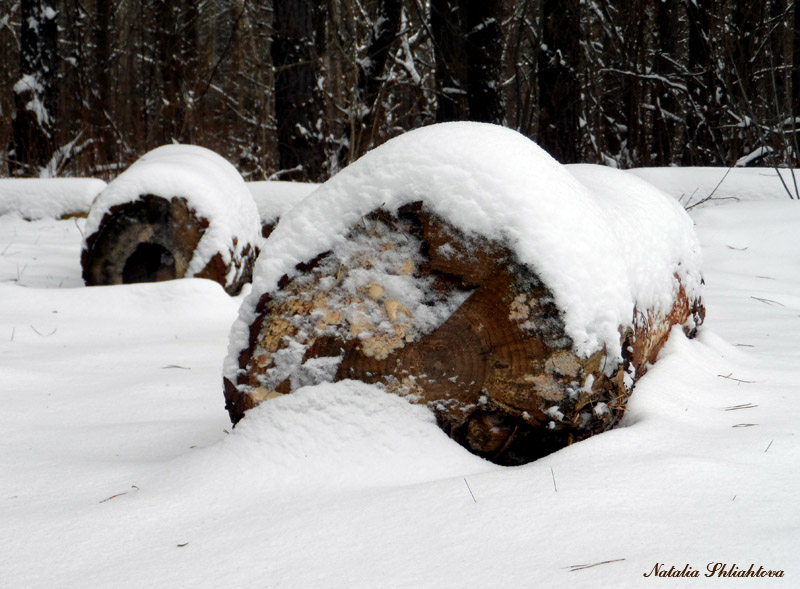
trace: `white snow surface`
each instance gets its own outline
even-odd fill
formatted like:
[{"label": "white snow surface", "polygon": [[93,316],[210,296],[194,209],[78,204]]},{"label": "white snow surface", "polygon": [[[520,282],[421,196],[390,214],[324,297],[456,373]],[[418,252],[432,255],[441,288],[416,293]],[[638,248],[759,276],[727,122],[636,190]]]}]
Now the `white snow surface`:
[{"label": "white snow surface", "polygon": [[262,225],[275,223],[282,214],[318,188],[320,184],[283,181],[249,181],[247,186],[257,206]]},{"label": "white snow surface", "polygon": [[230,163],[215,152],[199,146],[171,144],[159,147],[145,154],[109,184],[98,196],[90,210],[85,229],[85,237],[90,236],[98,230],[104,216],[111,207],[135,201],[140,195],[153,194],[169,200],[173,197],[183,197],[199,216],[208,219],[210,224],[204,233],[185,272],[190,276],[200,272],[218,251],[227,265],[231,258],[230,250],[235,238],[241,251],[247,244],[258,246],[261,241],[261,228],[257,207],[242,177]]},{"label": "white snow surface", "polygon": [[[677,167],[661,167],[659,168],[636,168],[625,171],[650,183],[674,198],[686,207],[696,206],[705,207],[728,203],[732,201],[745,201],[771,199],[784,200],[789,199],[789,193],[795,198],[800,198],[800,171],[796,170],[771,168]],[[699,205],[707,196],[712,198]]]},{"label": "white snow surface", "polygon": [[[230,298],[217,283],[201,279],[83,288],[78,260],[84,219],[55,220],[55,213],[29,223],[16,214],[0,216],[0,566],[3,586],[31,589],[59,587],[291,587],[318,588],[427,587],[705,587],[795,587],[799,573],[800,512],[797,508],[800,395],[800,249],[796,248],[800,202],[770,198],[767,187],[763,201],[731,202],[690,211],[702,247],[708,315],[697,339],[689,341],[676,329],[656,363],[637,384],[621,426],[521,467],[501,468],[473,456],[437,429],[428,410],[358,382],[310,386],[257,407],[232,431],[223,407],[220,378],[228,331],[243,297]],[[705,577],[713,563],[784,571],[784,578]],[[699,571],[699,579],[643,577],[657,565]]]},{"label": "white snow surface", "polygon": [[[630,185],[616,197],[610,189],[595,192],[592,186],[584,185],[540,147],[517,132],[497,125],[458,122],[435,125],[408,132],[378,147],[347,167],[283,215],[256,264],[252,294],[245,302],[232,332],[226,376],[233,380],[238,369],[239,352],[246,347],[257,301],[264,292],[272,292],[283,275],[295,276],[297,264],[312,259],[320,253],[341,248],[348,230],[364,216],[380,206],[392,213],[405,204],[422,200],[424,206],[474,238],[486,238],[507,243],[523,262],[531,267],[552,291],[577,354],[587,356],[604,347],[612,359],[620,356],[619,326],[631,325],[634,307],[639,301],[665,303],[674,290],[671,271],[666,280],[649,275],[663,270],[662,266],[653,267],[621,252],[624,247],[646,238],[653,247],[674,255],[669,262],[683,273],[700,276],[693,242],[685,237],[692,229],[687,216],[671,203],[658,204],[664,197],[651,187],[638,195],[635,190],[645,185],[624,174],[598,177],[599,181]],[[633,218],[622,227],[615,218],[628,195],[658,208],[660,215],[652,215],[645,204],[624,209]],[[656,240],[656,236],[669,240],[677,232],[673,245]],[[699,288],[699,282],[693,278],[684,284]],[[653,292],[658,285],[670,286],[664,292]],[[654,222],[664,226],[654,231],[650,226]],[[631,234],[624,237],[619,232],[623,228]],[[637,277],[632,285],[628,276]]]},{"label": "white snow surface", "polygon": [[0,215],[17,214],[26,219],[58,218],[68,215],[86,214],[94,199],[107,186],[103,180],[91,178],[31,179],[14,178],[2,178],[0,182]]}]

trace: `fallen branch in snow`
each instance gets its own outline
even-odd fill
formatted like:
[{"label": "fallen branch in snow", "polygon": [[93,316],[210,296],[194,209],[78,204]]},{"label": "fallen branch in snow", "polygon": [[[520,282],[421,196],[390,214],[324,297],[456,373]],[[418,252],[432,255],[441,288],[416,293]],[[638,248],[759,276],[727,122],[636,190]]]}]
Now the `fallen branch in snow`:
[{"label": "fallen branch in snow", "polygon": [[771,440],[769,444],[765,450],[764,453],[766,453],[770,448],[774,441],[774,440],[775,439]]},{"label": "fallen branch in snow", "polygon": [[190,370],[191,368],[178,365],[169,365],[161,367],[163,369],[177,369]]},{"label": "fallen branch in snow", "polygon": [[749,427],[756,426],[759,424],[751,423],[742,423],[740,424],[736,424],[731,427]]},{"label": "fallen branch in snow", "polygon": [[33,325],[30,325],[30,328],[38,335],[42,337],[47,337],[51,336],[56,333],[57,329],[57,327],[53,329],[53,331],[48,334],[43,334],[33,327]]},{"label": "fallen branch in snow", "polygon": [[[123,492],[116,494],[109,497],[100,501],[99,503],[103,503],[111,500],[120,496],[127,494],[129,492]],[[139,489],[137,486],[133,485],[130,487],[138,491]]]},{"label": "fallen branch in snow", "polygon": [[105,499],[100,501],[99,503],[103,503],[120,496],[127,494],[127,492],[123,492],[111,496]]},{"label": "fallen branch in snow", "polygon": [[745,404],[737,405],[725,408],[724,410],[726,411],[730,411],[743,409],[754,408],[759,406],[751,403],[747,403]]},{"label": "fallen branch in snow", "polygon": [[76,227],[81,235],[82,239],[85,239],[85,235],[83,230],[78,222],[78,217],[76,216],[77,217],[73,217],[74,222]]},{"label": "fallen branch in snow", "polygon": [[[685,208],[687,211],[692,209],[707,202],[712,199],[714,194],[724,181],[734,166],[730,166],[727,170],[723,176],[711,192],[707,196],[696,203],[690,206],[686,206]],[[722,200],[727,199],[740,200],[736,197],[722,197],[715,200]]]},{"label": "fallen branch in snow", "polygon": [[463,479],[473,500],[474,503],[477,503],[476,499],[467,481],[466,477],[465,476]]},{"label": "fallen branch in snow", "polygon": [[725,246],[729,248],[729,249],[737,251],[745,251],[749,248],[748,247],[738,248],[733,246],[727,245]]},{"label": "fallen branch in snow", "polygon": [[777,301],[776,301],[769,299],[752,296],[751,297],[749,297],[753,299],[762,302],[766,304],[773,304],[785,307],[785,305]]},{"label": "fallen branch in snow", "polygon": [[570,570],[570,572],[573,572],[611,563],[620,562],[626,560],[625,558],[615,559],[588,564],[572,565],[568,567],[563,567]]},{"label": "fallen branch in snow", "polygon": [[741,200],[737,197],[721,197],[713,198],[709,196],[694,204],[687,207],[686,208],[687,211],[692,209],[710,200],[734,200],[738,201]]},{"label": "fallen branch in snow", "polygon": [[553,469],[554,468],[550,467],[551,475],[553,482],[554,488],[554,490],[557,494],[557,487]]},{"label": "fallen branch in snow", "polygon": [[756,381],[751,381],[743,380],[732,377],[732,373],[727,374],[729,375],[723,375],[719,374],[717,375],[718,377],[727,379],[732,380],[737,382],[750,384],[755,382]]}]

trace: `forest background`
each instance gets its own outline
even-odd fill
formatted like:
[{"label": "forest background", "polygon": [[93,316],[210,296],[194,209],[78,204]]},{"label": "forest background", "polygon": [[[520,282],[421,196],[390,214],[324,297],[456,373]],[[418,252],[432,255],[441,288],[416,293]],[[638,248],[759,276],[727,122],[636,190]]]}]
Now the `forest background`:
[{"label": "forest background", "polygon": [[249,179],[323,181],[373,147],[407,130],[440,121],[473,120],[503,124],[531,137],[560,161],[600,163],[619,167],[751,163],[778,167],[795,165],[800,104],[800,6],[789,0],[730,1],[726,0],[322,0],[316,3],[297,0],[0,0],[0,176],[94,176],[110,180],[149,149],[171,142],[200,144],[225,156]]}]

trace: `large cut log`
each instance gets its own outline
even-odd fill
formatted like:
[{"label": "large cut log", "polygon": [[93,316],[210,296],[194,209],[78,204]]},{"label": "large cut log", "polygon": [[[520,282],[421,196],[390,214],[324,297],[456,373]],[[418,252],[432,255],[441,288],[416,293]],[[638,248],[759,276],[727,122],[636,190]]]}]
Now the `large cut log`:
[{"label": "large cut log", "polygon": [[167,280],[185,277],[207,278],[218,282],[229,294],[237,294],[245,283],[251,280],[253,266],[259,250],[261,226],[256,205],[242,178],[232,165],[215,153],[197,146],[166,145],[147,153],[106,187],[92,205],[86,226],[81,258],[84,279],[87,285],[106,285]]},{"label": "large cut log", "polygon": [[[486,125],[454,124],[419,130],[385,144],[331,180],[285,215],[267,244],[265,262],[233,328],[224,382],[227,408],[234,424],[255,406],[312,383],[353,379],[371,383],[432,408],[442,429],[469,450],[501,464],[522,464],[616,425],[636,382],[655,359],[674,325],[692,337],[705,316],[699,295],[700,279],[691,222],[679,206],[647,185],[620,172],[591,168],[576,171],[597,186],[594,194],[529,141],[511,132]],[[651,244],[670,251],[626,252],[641,231],[651,232]],[[309,223],[319,224],[320,233],[304,248],[290,237]],[[667,237],[679,239],[674,248],[663,243]],[[631,228],[658,219],[655,227]],[[448,200],[453,191],[461,192],[455,203]],[[652,263],[651,271],[635,276]]]}]

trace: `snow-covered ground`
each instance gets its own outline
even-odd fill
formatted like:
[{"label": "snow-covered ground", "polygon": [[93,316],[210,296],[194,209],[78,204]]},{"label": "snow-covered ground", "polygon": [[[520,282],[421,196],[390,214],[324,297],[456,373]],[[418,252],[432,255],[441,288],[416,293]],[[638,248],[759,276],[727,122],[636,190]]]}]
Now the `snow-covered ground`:
[{"label": "snow-covered ground", "polygon": [[[307,388],[254,409],[232,432],[223,405],[221,378],[229,331],[242,299],[228,297],[217,283],[196,279],[141,285],[83,288],[78,265],[83,219],[25,221],[15,213],[0,217],[0,583],[10,587],[616,587],[798,586],[800,510],[796,496],[799,484],[800,346],[800,202],[788,200],[774,177],[738,200],[720,200],[690,211],[703,249],[707,318],[698,338],[689,342],[676,330],[655,366],[638,382],[622,426],[522,467],[500,468],[471,455],[440,433],[427,410],[363,385],[344,383]],[[718,170],[677,171],[670,194],[691,194],[694,184],[713,185]],[[715,562],[742,569],[783,570],[784,578],[704,577]],[[653,578],[657,570],[699,571],[700,578]]]}]

